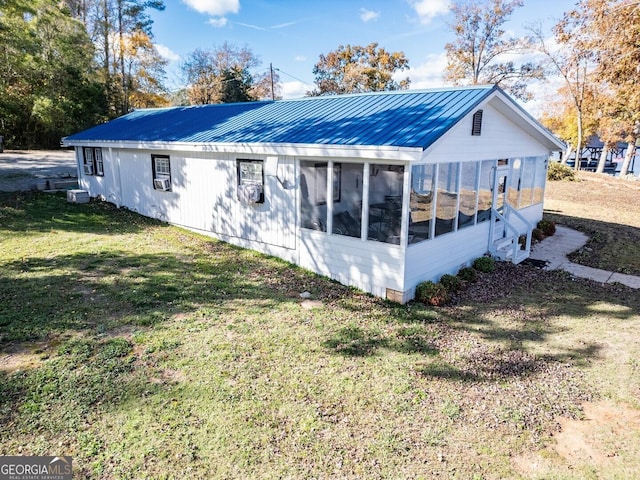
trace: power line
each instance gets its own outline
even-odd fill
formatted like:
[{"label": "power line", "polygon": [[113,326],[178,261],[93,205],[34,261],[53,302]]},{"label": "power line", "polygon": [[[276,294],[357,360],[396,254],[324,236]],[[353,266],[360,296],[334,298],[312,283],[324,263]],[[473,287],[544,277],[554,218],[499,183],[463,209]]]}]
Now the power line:
[{"label": "power line", "polygon": [[273,70],[280,72],[306,85],[314,87],[316,86],[312,83],[307,82],[286,72],[278,68],[274,68]]}]

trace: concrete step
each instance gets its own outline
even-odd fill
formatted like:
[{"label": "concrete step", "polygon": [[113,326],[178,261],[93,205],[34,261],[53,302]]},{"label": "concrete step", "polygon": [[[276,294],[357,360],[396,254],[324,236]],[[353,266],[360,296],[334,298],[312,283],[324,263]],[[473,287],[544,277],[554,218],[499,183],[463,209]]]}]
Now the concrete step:
[{"label": "concrete step", "polygon": [[497,250],[495,256],[504,261],[511,261],[515,264],[519,264],[527,258],[529,257],[529,252],[525,251],[527,250],[518,249],[515,254],[515,260],[514,255],[513,246],[508,246]]}]

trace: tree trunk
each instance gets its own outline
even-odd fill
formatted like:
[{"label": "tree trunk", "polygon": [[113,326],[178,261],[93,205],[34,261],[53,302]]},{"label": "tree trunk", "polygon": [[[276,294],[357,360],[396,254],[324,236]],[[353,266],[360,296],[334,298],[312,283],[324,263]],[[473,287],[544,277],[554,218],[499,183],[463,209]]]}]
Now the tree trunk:
[{"label": "tree trunk", "polygon": [[583,125],[582,111],[579,107],[578,112],[577,119],[578,135],[576,149],[576,158],[574,168],[577,172],[580,170],[582,154],[582,147]]},{"label": "tree trunk", "polygon": [[596,173],[604,173],[604,169],[609,150],[608,146],[605,144],[603,146],[596,171]]},{"label": "tree trunk", "polygon": [[628,143],[628,147],[621,167],[620,174],[621,177],[627,175],[630,167],[631,161],[634,157],[636,152],[636,139],[632,140],[634,141]]},{"label": "tree trunk", "polygon": [[103,5],[103,36],[104,63],[103,65],[105,73],[105,82],[109,82],[110,72],[110,62],[109,64],[110,50],[109,37],[110,33],[109,22],[109,15],[108,4],[107,0],[104,0]]},{"label": "tree trunk", "polygon": [[566,165],[567,162],[573,150],[573,145],[570,143],[569,142],[561,160],[561,163]]},{"label": "tree trunk", "polygon": [[124,114],[128,113],[129,108],[128,99],[129,95],[125,69],[124,53],[125,45],[124,46],[125,39],[125,30],[123,14],[124,5],[122,0],[118,0],[117,6],[118,12],[118,27],[119,45],[118,56],[121,79],[122,97],[121,113]]}]

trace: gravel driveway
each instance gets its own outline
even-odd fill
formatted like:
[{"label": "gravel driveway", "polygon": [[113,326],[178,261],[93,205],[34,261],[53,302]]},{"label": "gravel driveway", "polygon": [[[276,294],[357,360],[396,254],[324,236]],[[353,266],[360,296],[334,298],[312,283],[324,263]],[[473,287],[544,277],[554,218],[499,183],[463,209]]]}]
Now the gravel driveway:
[{"label": "gravel driveway", "polygon": [[0,191],[30,190],[36,188],[46,180],[53,180],[76,179],[77,175],[76,161],[74,152],[66,150],[52,151],[39,150],[35,151],[5,150],[0,156]]}]

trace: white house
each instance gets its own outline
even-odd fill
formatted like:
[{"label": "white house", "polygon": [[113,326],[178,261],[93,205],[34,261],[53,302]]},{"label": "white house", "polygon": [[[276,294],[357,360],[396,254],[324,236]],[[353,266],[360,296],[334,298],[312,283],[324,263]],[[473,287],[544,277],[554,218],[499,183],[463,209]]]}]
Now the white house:
[{"label": "white house", "polygon": [[561,150],[564,145],[497,87],[483,86],[419,91],[385,92],[276,101],[140,110],[63,139],[65,145],[75,147],[81,188],[98,197],[151,217],[207,234],[223,241],[267,253],[379,296],[402,302],[412,299],[418,283],[452,273],[486,252],[517,263],[528,256],[532,226],[542,217],[547,161],[551,152]]}]

